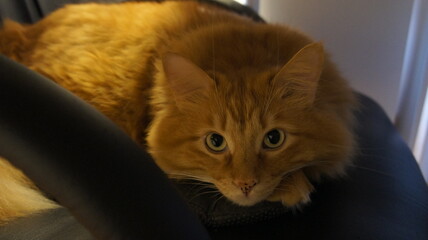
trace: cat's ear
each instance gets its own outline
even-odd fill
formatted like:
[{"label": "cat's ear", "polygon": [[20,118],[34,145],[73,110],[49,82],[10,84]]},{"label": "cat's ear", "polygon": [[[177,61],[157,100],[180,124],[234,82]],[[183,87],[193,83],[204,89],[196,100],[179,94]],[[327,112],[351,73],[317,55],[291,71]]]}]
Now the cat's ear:
[{"label": "cat's ear", "polygon": [[200,68],[187,59],[179,55],[172,53],[166,53],[163,58],[163,67],[169,86],[173,93],[176,103],[179,108],[183,108],[189,104],[197,104],[202,98],[206,97],[207,91],[214,86],[214,81]]},{"label": "cat's ear", "polygon": [[283,88],[284,97],[295,94],[301,98],[300,102],[311,105],[314,101],[321,73],[322,73],[324,62],[324,50],[321,43],[312,43],[307,45],[295,54],[281,69],[274,78],[273,81],[276,87]]}]

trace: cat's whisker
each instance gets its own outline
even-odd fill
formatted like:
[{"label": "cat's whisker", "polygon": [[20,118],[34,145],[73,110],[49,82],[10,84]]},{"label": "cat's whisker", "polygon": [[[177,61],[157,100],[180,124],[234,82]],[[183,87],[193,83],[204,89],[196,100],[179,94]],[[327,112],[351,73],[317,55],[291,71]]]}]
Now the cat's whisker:
[{"label": "cat's whisker", "polygon": [[212,184],[213,180],[209,177],[204,177],[191,174],[187,173],[179,172],[175,172],[173,173],[167,173],[168,177],[171,178],[181,180],[179,179],[188,180],[196,180],[198,181],[207,183]]},{"label": "cat's whisker", "polygon": [[277,187],[276,186],[275,191],[277,190],[286,192],[290,190],[289,189],[284,187]]},{"label": "cat's whisker", "polygon": [[354,168],[355,168],[363,170],[368,171],[379,174],[385,176],[393,178],[393,176],[389,174],[387,174],[381,171],[378,171],[378,170],[365,167],[355,165],[351,164],[350,163],[349,167]]},{"label": "cat's whisker", "polygon": [[182,177],[178,178],[170,178],[173,179],[178,182],[189,183],[193,185],[202,186],[209,186],[213,185],[212,183],[203,181],[197,179],[191,178],[185,178]]},{"label": "cat's whisker", "polygon": [[206,186],[200,186],[194,185],[200,188],[197,189],[200,191],[204,190],[203,191],[211,190],[209,191],[218,191],[218,190],[214,185]]},{"label": "cat's whisker", "polygon": [[190,180],[189,184],[193,187],[189,190],[196,193],[195,194],[190,200],[194,200],[193,199],[205,194],[219,193],[219,191],[216,187],[210,180],[209,178],[197,176],[190,174],[181,172],[179,173],[169,173],[168,176],[175,179],[185,181],[183,182]]},{"label": "cat's whisker", "polygon": [[385,160],[387,159],[387,157],[380,155],[374,154],[370,154],[362,152],[358,152],[357,151],[356,156],[369,157],[373,157]]},{"label": "cat's whisker", "polygon": [[218,193],[220,193],[217,189],[217,191],[212,190],[210,191],[206,191],[200,192],[192,196],[189,201],[191,201],[201,196],[206,195],[211,195],[215,193],[217,195],[214,195],[214,197],[217,196]]},{"label": "cat's whisker", "polygon": [[[358,145],[356,146],[355,147],[354,151],[355,151],[359,152],[357,151],[372,150],[382,150],[382,148],[380,147],[362,147]],[[325,143],[323,144],[329,147],[340,148],[346,149],[348,149],[351,147],[348,145],[344,145],[329,143]]]},{"label": "cat's whisker", "polygon": [[215,190],[217,189],[215,185],[213,184],[201,184],[197,182],[191,181],[193,182],[189,182],[183,181],[185,182],[180,182],[183,183],[188,184],[192,187],[191,190],[196,190],[198,191],[203,190],[207,190],[207,189],[211,190]]},{"label": "cat's whisker", "polygon": [[329,143],[323,143],[323,145],[334,148],[348,149],[351,147],[348,145],[344,145]]},{"label": "cat's whisker", "polygon": [[219,195],[217,199],[213,202],[212,206],[215,208],[217,204],[220,200],[225,198],[225,196],[223,194],[219,193]]},{"label": "cat's whisker", "polygon": [[188,191],[192,197],[192,199],[193,199],[200,196],[200,195],[209,194],[214,194],[219,192],[218,189],[212,188],[200,188],[194,187]]},{"label": "cat's whisker", "polygon": [[212,194],[216,193],[216,194],[220,192],[217,190],[211,190],[209,191],[205,191],[199,192],[199,193],[195,195],[195,197],[207,194]]},{"label": "cat's whisker", "polygon": [[323,160],[318,160],[316,161],[311,162],[307,163],[304,163],[293,168],[288,170],[282,174],[282,177],[285,177],[289,175],[298,170],[302,169],[306,167],[314,166],[315,165],[329,164],[333,163],[331,161]]},{"label": "cat's whisker", "polygon": [[216,189],[214,185],[212,184],[200,184],[193,182],[190,183],[192,186],[199,187],[206,189]]}]

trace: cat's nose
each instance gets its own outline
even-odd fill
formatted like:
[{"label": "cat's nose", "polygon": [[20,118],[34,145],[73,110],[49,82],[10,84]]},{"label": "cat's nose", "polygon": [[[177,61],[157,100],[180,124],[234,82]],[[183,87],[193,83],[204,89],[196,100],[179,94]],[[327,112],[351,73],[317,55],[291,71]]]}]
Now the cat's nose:
[{"label": "cat's nose", "polygon": [[248,195],[256,185],[257,183],[257,181],[255,180],[244,180],[246,181],[240,180],[235,180],[233,181],[234,185],[235,185],[240,188],[242,192],[243,192],[245,196],[249,196]]}]

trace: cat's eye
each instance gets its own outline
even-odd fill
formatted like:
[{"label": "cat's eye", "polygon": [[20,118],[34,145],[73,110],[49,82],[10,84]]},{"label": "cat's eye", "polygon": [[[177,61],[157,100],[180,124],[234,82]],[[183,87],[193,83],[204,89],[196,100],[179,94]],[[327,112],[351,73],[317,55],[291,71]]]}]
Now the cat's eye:
[{"label": "cat's eye", "polygon": [[211,133],[207,135],[205,141],[207,148],[212,151],[217,153],[221,152],[225,150],[227,146],[226,139],[225,141],[224,137],[217,133]]},{"label": "cat's eye", "polygon": [[273,129],[266,133],[266,134],[263,141],[263,147],[266,149],[274,149],[280,147],[283,143],[285,139],[285,135],[283,131],[279,129]]}]

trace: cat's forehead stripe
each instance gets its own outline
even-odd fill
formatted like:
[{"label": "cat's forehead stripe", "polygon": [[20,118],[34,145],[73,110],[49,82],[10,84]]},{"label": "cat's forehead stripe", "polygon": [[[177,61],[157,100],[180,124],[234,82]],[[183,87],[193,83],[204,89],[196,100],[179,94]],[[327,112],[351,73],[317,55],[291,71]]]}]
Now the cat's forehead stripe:
[{"label": "cat's forehead stripe", "polygon": [[[267,118],[266,120],[268,110],[267,109],[272,102],[272,98],[270,93],[271,89],[267,80],[265,79],[246,78],[244,74],[232,77],[232,76],[227,77],[223,75],[216,85],[217,89],[216,94],[217,102],[221,102],[224,104],[219,104],[215,107],[220,119],[222,128],[225,129],[226,125],[233,124],[238,127],[243,131],[250,121],[254,121],[264,128],[266,124]],[[261,82],[264,86],[259,86]]]}]

